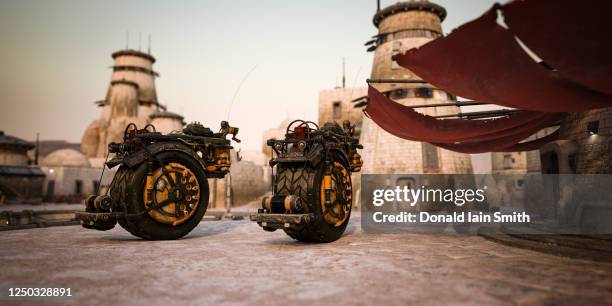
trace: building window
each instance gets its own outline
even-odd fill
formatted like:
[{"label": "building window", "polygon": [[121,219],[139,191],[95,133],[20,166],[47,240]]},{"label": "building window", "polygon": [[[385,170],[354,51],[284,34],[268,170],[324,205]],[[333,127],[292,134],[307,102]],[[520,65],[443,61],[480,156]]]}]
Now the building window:
[{"label": "building window", "polygon": [[341,117],[341,103],[340,101],[337,101],[333,102],[333,118],[336,119],[340,119]]},{"label": "building window", "polygon": [[432,90],[431,88],[416,88],[414,92],[415,97],[424,98],[432,98],[433,95]]},{"label": "building window", "polygon": [[83,182],[80,180],[76,180],[75,183],[75,194],[77,195],[81,195],[83,192]]},{"label": "building window", "polygon": [[54,192],[55,182],[54,180],[50,180],[47,182],[47,186],[46,197],[45,201],[51,202],[52,201],[54,197]]},{"label": "building window", "polygon": [[401,42],[399,41],[393,41],[393,45],[392,52],[391,57],[392,55],[391,62],[391,68],[394,69],[398,69],[400,68],[399,64],[395,61],[393,57],[401,52]]},{"label": "building window", "polygon": [[511,155],[512,154],[504,154],[503,157],[503,168],[506,169],[512,169],[513,167],[514,160]]},{"label": "building window", "polygon": [[100,186],[100,182],[98,180],[94,180],[92,185],[93,187],[93,193],[96,194],[97,194],[98,190]]},{"label": "building window", "polygon": [[406,89],[397,89],[390,92],[390,98],[393,99],[397,100],[398,99],[403,99],[407,97],[408,95],[408,90]]},{"label": "building window", "polygon": [[423,166],[424,170],[438,170],[439,168],[438,152],[438,148],[431,144],[427,143],[422,143],[422,148]]}]

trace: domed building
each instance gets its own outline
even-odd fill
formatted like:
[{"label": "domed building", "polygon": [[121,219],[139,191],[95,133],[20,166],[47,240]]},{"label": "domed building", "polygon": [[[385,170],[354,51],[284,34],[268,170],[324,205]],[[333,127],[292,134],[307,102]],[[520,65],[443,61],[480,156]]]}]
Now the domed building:
[{"label": "domed building", "polygon": [[[100,186],[100,173],[101,169],[92,166],[88,158],[82,153],[73,149],[60,149],[50,153],[41,160],[41,168],[46,176],[43,192],[44,192],[44,200],[48,202],[63,202],[76,203],[80,202],[84,195],[95,193]],[[107,172],[102,185],[109,185],[112,175]]]},{"label": "domed building", "polygon": [[54,167],[91,167],[90,163],[86,156],[80,152],[72,149],[61,149],[53,152],[46,156],[41,162],[41,166]]}]

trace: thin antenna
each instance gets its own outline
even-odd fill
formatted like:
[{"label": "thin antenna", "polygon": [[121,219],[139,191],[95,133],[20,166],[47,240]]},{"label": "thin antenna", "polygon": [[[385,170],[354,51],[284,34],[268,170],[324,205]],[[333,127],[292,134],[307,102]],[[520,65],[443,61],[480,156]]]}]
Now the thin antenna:
[{"label": "thin antenna", "polygon": [[141,32],[139,32],[138,41],[138,51],[141,51]]},{"label": "thin antenna", "polygon": [[256,64],[252,69],[248,71],[248,72],[241,81],[238,86],[233,96],[229,106],[227,117],[227,121],[229,121],[232,108],[234,102],[236,98],[239,91],[246,80],[253,71],[257,68],[258,64]]},{"label": "thin antenna", "polygon": [[377,12],[380,11],[380,0],[377,0]]},{"label": "thin antenna", "polygon": [[345,71],[345,59],[343,56],[342,61],[342,88],[346,88],[346,84]]},{"label": "thin antenna", "polygon": [[151,34],[148,34],[148,54],[151,54]]},{"label": "thin antenna", "polygon": [[125,48],[126,50],[129,49],[129,31],[126,31],[126,41]]}]

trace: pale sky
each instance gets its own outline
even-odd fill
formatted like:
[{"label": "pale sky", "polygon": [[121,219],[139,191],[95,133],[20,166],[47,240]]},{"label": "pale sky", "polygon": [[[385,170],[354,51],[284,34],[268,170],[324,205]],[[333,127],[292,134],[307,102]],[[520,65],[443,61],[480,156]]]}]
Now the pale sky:
[{"label": "pale sky", "polygon": [[[260,150],[263,130],[276,126],[287,117],[298,117],[317,121],[318,91],[333,88],[341,74],[342,57],[346,57],[347,87],[364,86],[371,69],[372,54],[362,45],[377,33],[371,21],[377,5],[375,0],[181,1],[108,1],[60,0],[56,1],[0,0],[0,130],[31,141],[39,131],[41,139],[62,139],[78,143],[88,124],[99,116],[101,110],[92,103],[104,98],[110,77],[111,53],[125,47],[128,30],[130,48],[139,49],[138,37],[141,32],[143,52],[147,47],[147,35],[152,35],[152,53],[157,59],[154,69],[162,76],[156,80],[158,99],[172,111],[182,114],[189,121],[199,121],[216,129],[220,121],[226,119],[230,101],[241,79],[256,66],[238,94],[230,116],[230,124],[240,127],[241,149]],[[434,0],[448,10],[448,18],[442,23],[445,33],[477,17],[493,5],[493,0]],[[382,0],[382,8],[396,2]]]}]

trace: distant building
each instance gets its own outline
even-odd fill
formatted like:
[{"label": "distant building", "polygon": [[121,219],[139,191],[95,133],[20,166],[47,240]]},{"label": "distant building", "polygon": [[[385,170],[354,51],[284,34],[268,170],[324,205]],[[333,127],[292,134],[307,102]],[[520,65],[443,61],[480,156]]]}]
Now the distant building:
[{"label": "distant building", "polygon": [[37,165],[32,165],[33,161],[28,156],[28,152],[36,147],[33,144],[19,138],[7,135],[2,131],[0,131],[0,203],[15,202],[31,202],[36,203],[42,201],[42,197],[43,183],[45,175]]},{"label": "distant building", "polygon": [[335,122],[342,126],[343,120],[349,120],[355,127],[356,137],[360,136],[363,117],[363,111],[359,108],[355,108],[354,100],[367,95],[367,87],[349,88],[339,88],[324,90],[319,93],[318,123],[319,127],[328,122]]},{"label": "distant building", "polygon": [[80,202],[85,195],[95,194],[98,189],[109,185],[113,174],[106,172],[102,186],[100,180],[101,169],[92,166],[86,156],[77,150],[71,149],[61,149],[51,153],[41,160],[41,168],[46,176],[44,188],[44,200],[47,202],[59,202],[76,203]]}]

